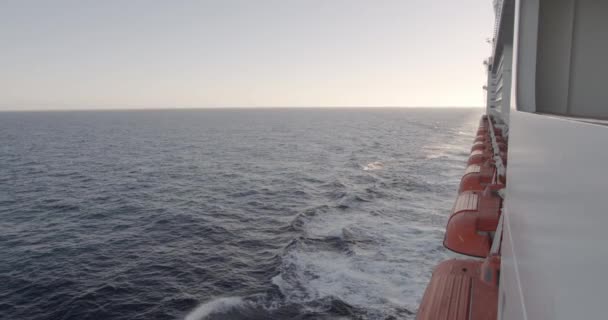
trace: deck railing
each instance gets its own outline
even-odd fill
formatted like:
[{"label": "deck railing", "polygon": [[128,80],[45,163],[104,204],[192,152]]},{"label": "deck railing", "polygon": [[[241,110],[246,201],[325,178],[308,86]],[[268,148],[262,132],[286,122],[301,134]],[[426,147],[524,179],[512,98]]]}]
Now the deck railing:
[{"label": "deck railing", "polygon": [[504,4],[504,0],[494,0],[493,4],[494,6],[495,16],[495,20],[494,31],[492,40],[493,44],[493,52],[496,52],[496,47],[498,39],[497,39],[501,21],[502,19],[502,15]]}]

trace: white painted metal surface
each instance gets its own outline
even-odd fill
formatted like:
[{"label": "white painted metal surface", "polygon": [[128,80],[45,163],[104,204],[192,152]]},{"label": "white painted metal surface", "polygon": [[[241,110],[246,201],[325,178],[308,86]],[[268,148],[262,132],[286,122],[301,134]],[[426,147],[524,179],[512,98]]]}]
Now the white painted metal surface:
[{"label": "white painted metal surface", "polygon": [[511,117],[511,127],[507,198],[505,205],[505,238],[503,242],[503,267],[501,277],[501,298],[503,319],[601,319],[607,319],[606,311],[608,280],[608,248],[606,241],[608,222],[608,206],[605,200],[608,184],[606,177],[608,127],[599,125],[522,112],[512,112]]},{"label": "white painted metal surface", "polygon": [[[608,205],[604,199],[608,190],[605,167],[608,162],[608,126],[592,122],[537,114],[532,112],[549,112],[561,114],[592,115],[596,118],[606,118],[608,111],[604,106],[608,90],[602,89],[602,76],[606,73],[605,50],[608,46],[608,23],[605,17],[608,12],[608,2],[587,0],[515,0],[515,12],[510,116],[493,108],[488,108],[488,113],[501,117],[508,126],[502,130],[509,134],[507,189],[504,195],[502,257],[499,294],[499,320],[576,319],[608,319],[606,312],[608,277],[604,274],[608,267],[608,247],[605,243],[608,224]],[[507,49],[510,44],[496,43],[494,48],[502,46]],[[502,57],[493,57],[490,61],[496,61]]]}]

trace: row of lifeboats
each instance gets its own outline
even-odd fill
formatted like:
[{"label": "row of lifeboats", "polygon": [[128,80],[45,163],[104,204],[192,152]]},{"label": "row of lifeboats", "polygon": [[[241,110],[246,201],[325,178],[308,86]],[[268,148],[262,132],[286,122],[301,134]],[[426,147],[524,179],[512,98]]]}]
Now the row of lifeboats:
[{"label": "row of lifeboats", "polygon": [[[444,241],[444,246],[452,251],[469,256],[484,258],[488,256],[501,213],[502,198],[498,195],[497,191],[504,188],[505,178],[497,172],[495,155],[499,156],[504,164],[506,160],[507,145],[500,129],[490,126],[488,117],[484,116],[480,121],[480,125],[467,163],[468,165],[459,185],[459,194],[457,198],[447,225]],[[497,143],[493,144],[489,131],[491,127],[494,131],[494,135]],[[499,150],[494,150],[495,146]]]},{"label": "row of lifeboats", "polygon": [[498,168],[507,164],[507,140],[500,128],[496,128],[494,121],[491,117],[484,115],[480,121],[479,126],[467,163],[467,167],[461,180],[458,195],[449,218],[444,239],[444,246],[455,252],[480,259],[453,259],[441,262],[435,269],[420,306],[417,315],[417,320],[467,320],[496,319],[498,296],[498,281],[500,266],[500,250],[492,247],[495,238],[500,241],[501,234],[497,231],[501,215],[502,199],[498,191],[506,186],[506,176]]}]

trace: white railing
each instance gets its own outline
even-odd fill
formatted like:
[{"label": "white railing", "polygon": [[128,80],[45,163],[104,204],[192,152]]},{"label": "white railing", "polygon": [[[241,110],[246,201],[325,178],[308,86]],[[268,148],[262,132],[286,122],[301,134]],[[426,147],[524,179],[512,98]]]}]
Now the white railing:
[{"label": "white railing", "polygon": [[[494,159],[497,174],[496,175],[497,180],[500,180],[500,177],[506,177],[506,169],[504,164],[500,155],[500,149],[498,146],[496,139],[496,135],[494,131],[495,127],[493,121],[495,117],[495,114],[488,114],[488,120]],[[495,255],[499,254],[501,249],[502,235],[504,212],[501,213],[499,220],[496,232],[495,231],[490,251],[490,255]],[[501,198],[505,199],[505,189],[504,188],[497,190],[498,194]],[[501,126],[501,130],[505,131],[507,127]]]},{"label": "white railing", "polygon": [[493,121],[494,117],[493,115],[489,114],[488,120],[492,146],[493,152],[493,156],[497,172],[497,178],[506,176],[506,169],[500,155],[500,150],[497,143],[495,134]]},{"label": "white railing", "polygon": [[495,16],[495,20],[494,31],[492,41],[493,39],[493,45],[492,52],[495,53],[496,51],[496,47],[498,43],[498,36],[500,25],[502,20],[502,16],[504,5],[505,0],[494,0],[493,4],[494,6]]},{"label": "white railing", "polygon": [[490,255],[496,255],[500,253],[501,247],[502,238],[503,222],[504,212],[501,212],[498,223],[497,228],[495,232],[490,251]]}]

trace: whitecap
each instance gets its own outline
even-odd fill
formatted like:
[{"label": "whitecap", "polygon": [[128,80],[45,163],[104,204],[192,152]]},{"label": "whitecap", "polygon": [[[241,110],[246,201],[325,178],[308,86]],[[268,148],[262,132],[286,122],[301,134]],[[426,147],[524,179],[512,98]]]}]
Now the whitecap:
[{"label": "whitecap", "polygon": [[188,314],[183,320],[203,320],[212,314],[225,312],[235,308],[245,306],[246,302],[242,298],[238,297],[222,297],[207,302],[202,304]]},{"label": "whitecap", "polygon": [[367,165],[363,166],[363,170],[366,171],[370,171],[383,169],[384,168],[384,164],[382,162],[378,161],[373,161],[375,162],[368,163]]}]

